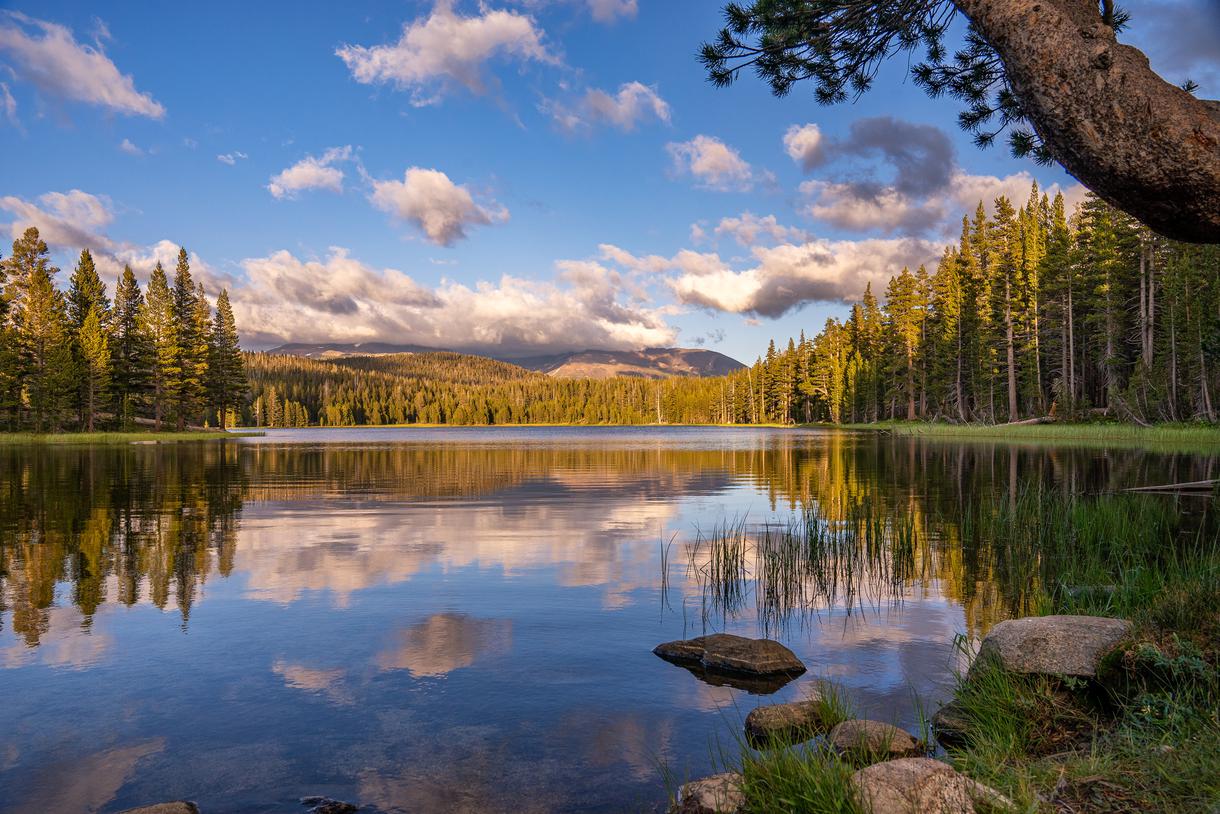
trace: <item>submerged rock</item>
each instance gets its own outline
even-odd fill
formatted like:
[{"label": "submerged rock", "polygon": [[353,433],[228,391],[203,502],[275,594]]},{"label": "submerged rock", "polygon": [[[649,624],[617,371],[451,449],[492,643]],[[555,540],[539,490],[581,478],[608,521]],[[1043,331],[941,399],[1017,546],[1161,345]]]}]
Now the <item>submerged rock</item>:
[{"label": "submerged rock", "polygon": [[669,661],[685,665],[697,664],[710,673],[732,674],[750,676],[797,676],[807,671],[804,664],[785,646],[771,639],[751,639],[730,634],[718,633],[686,640],[663,643],[653,649],[655,654]]},{"label": "submerged rock", "polygon": [[816,696],[804,701],[757,707],[748,714],[745,721],[745,733],[753,745],[796,743],[809,739],[826,731],[830,727],[822,717],[823,706]]},{"label": "submerged rock", "polygon": [[1131,630],[1131,624],[1127,620],[1090,616],[1059,615],[1055,616],[1033,617],[1004,621],[996,624],[983,640],[976,663],[994,659],[1007,671],[1022,674],[1095,678],[1102,658],[1115,649]]},{"label": "submerged rock", "polygon": [[199,810],[195,803],[186,801],[164,802],[126,810],[118,814],[199,814]]},{"label": "submerged rock", "polygon": [[1002,794],[959,773],[947,764],[928,758],[905,758],[875,764],[855,772],[851,779],[860,807],[870,814],[973,814],[977,804],[986,810],[1015,811],[1013,803]]},{"label": "submerged rock", "polygon": [[828,737],[828,743],[841,753],[859,755],[882,760],[923,755],[926,750],[925,745],[900,728],[883,722],[868,720],[849,720],[836,725],[831,731]]},{"label": "submerged rock", "polygon": [[355,814],[360,809],[357,805],[321,796],[312,796],[300,799],[302,804],[310,807],[310,814]]},{"label": "submerged rock", "polygon": [[969,723],[956,701],[950,701],[939,709],[933,716],[931,720],[936,739],[943,747],[955,747],[965,744]]},{"label": "submerged rock", "polygon": [[745,799],[742,787],[743,777],[737,772],[726,772],[686,783],[680,787],[677,802],[671,809],[671,814],[735,814],[744,808]]}]

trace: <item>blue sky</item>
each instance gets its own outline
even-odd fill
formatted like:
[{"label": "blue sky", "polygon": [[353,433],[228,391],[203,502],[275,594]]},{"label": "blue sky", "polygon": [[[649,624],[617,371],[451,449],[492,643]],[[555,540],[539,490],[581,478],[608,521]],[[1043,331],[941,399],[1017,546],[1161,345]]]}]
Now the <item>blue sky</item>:
[{"label": "blue sky", "polygon": [[[1004,192],[1024,200],[1033,179],[1076,200],[1084,191],[1061,171],[1010,158],[1003,147],[979,152],[954,125],[955,103],[929,99],[908,80],[902,58],[884,68],[873,91],[854,103],[822,108],[805,88],[777,100],[753,76],[724,91],[708,84],[693,54],[720,26],[720,2],[697,0],[510,0],[373,3],[74,3],[43,0],[0,10],[0,221],[12,234],[38,224],[65,270],[87,244],[109,276],[130,262],[141,278],[185,244],[210,294],[229,287],[247,345],[261,348],[284,341],[397,341],[511,354],[667,344],[712,347],[749,362],[774,338],[815,331],[871,281],[878,287],[904,265],[934,260],[965,210]],[[1134,2],[1130,41],[1143,46],[1166,79],[1199,81],[1202,95],[1220,96],[1215,3]]]}]

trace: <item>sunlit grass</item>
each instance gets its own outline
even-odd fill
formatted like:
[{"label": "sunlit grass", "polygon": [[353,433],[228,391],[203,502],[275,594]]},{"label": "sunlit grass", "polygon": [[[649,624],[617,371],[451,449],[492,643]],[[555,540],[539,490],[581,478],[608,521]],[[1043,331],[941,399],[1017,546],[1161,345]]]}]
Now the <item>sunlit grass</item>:
[{"label": "sunlit grass", "polygon": [[1153,425],[1149,427],[1120,423],[1060,423],[1016,425],[952,424],[915,421],[885,421],[876,423],[839,425],[842,429],[884,431],[895,435],[960,440],[983,439],[1002,441],[1047,442],[1077,446],[1171,447],[1197,450],[1201,448],[1220,448],[1220,426],[1202,423]]},{"label": "sunlit grass", "polygon": [[54,433],[0,433],[0,446],[39,445],[102,445],[125,444],[136,442],[156,443],[213,440],[223,440],[227,438],[250,437],[262,436],[263,432],[253,431],[227,431],[212,430],[208,431],[161,432],[147,431],[80,433],[76,432]]}]

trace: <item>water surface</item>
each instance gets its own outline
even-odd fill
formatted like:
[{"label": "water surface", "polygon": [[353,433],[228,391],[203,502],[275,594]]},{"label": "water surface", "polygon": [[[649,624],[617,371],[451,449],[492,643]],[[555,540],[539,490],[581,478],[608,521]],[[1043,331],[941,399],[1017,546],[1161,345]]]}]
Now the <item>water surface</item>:
[{"label": "water surface", "polygon": [[[914,728],[917,698],[930,710],[948,694],[956,662],[955,634],[974,636],[1022,609],[1020,590],[939,522],[973,500],[1004,499],[1033,482],[1067,491],[1107,493],[1132,485],[1201,479],[1217,462],[1200,456],[950,442],[797,430],[685,428],[518,429],[272,430],[265,437],[204,444],[0,448],[0,811],[115,811],[164,799],[195,799],[205,812],[303,812],[297,798],[319,793],[393,812],[518,812],[662,810],[666,795],[662,766],[679,779],[712,771],[718,744],[732,748],[744,714],[755,705],[798,698],[820,677],[842,682],[865,714]],[[921,532],[900,559],[885,552],[827,590],[805,593],[802,607],[766,607],[750,594],[728,608],[708,596],[708,547],[695,541],[734,518],[751,531],[810,510],[832,523],[863,505],[917,519]],[[810,666],[809,674],[766,696],[708,683],[651,655],[655,643],[714,630],[778,637]]]}]

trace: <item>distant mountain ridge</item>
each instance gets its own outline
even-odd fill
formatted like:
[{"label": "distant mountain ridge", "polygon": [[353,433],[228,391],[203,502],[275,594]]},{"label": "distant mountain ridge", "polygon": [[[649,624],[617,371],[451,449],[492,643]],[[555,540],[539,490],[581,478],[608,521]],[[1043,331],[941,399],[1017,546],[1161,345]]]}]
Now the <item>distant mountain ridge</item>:
[{"label": "distant mountain ridge", "polygon": [[[620,376],[658,379],[680,377],[712,377],[726,375],[746,366],[721,352],[703,349],[669,348],[647,348],[639,351],[612,351],[590,350],[526,357],[480,354],[469,354],[512,364],[557,378],[580,378],[605,379]],[[270,354],[298,356],[320,360],[330,360],[354,356],[377,356],[399,354],[418,354],[450,352],[444,349],[416,345],[379,342],[356,343],[288,343],[266,351]]]}]

